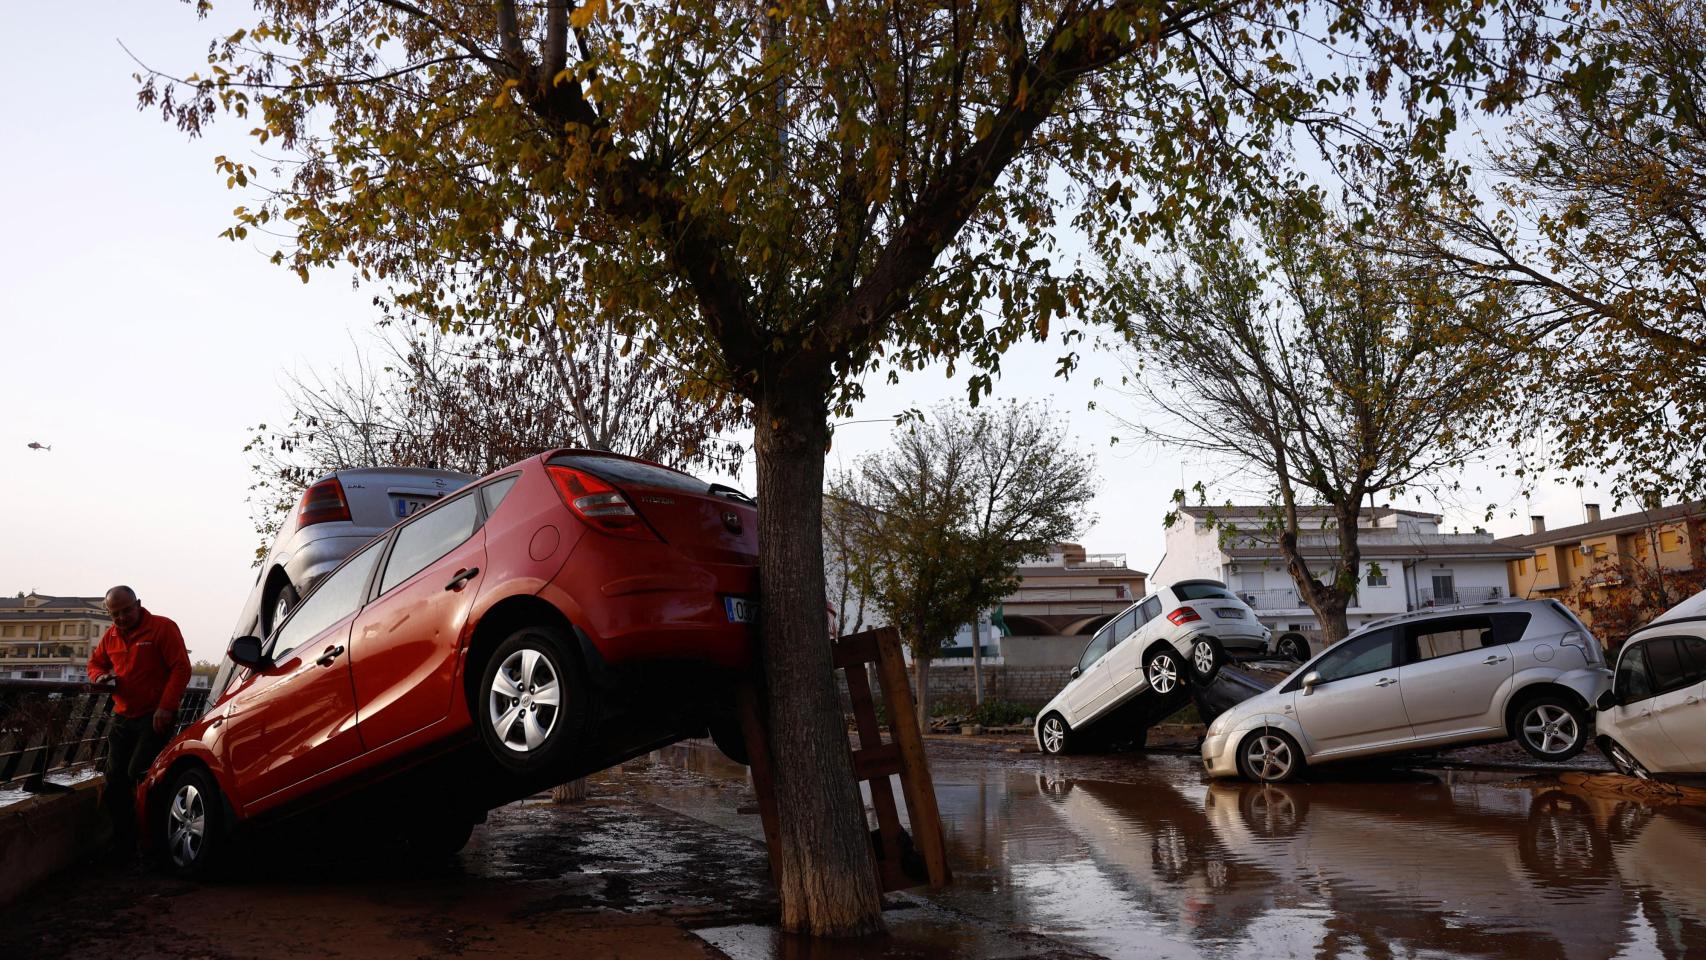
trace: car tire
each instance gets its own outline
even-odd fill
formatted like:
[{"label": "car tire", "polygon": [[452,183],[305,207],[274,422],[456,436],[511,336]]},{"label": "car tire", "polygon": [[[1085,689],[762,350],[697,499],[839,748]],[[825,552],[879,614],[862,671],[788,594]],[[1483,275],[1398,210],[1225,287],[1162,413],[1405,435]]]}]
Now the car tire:
[{"label": "car tire", "polygon": [[1520,834],[1518,850],[1522,864],[1541,886],[1556,888],[1595,886],[1604,882],[1615,868],[1607,839],[1597,828],[1591,809],[1582,799],[1560,791],[1553,791],[1536,797],[1532,804],[1529,817]]},{"label": "car tire", "polygon": [[1297,778],[1306,764],[1298,743],[1288,734],[1276,728],[1262,727],[1251,731],[1240,743],[1236,757],[1238,770],[1242,776],[1251,781],[1269,783],[1285,782]]},{"label": "car tire", "polygon": [[288,581],[281,586],[268,607],[266,613],[267,622],[262,625],[263,639],[279,626],[300,600],[298,593]]},{"label": "car tire", "polygon": [[1064,755],[1072,752],[1074,736],[1069,725],[1058,713],[1050,713],[1043,718],[1039,725],[1038,732],[1039,745],[1043,753],[1050,755]]},{"label": "car tire", "polygon": [[1306,639],[1300,635],[1293,633],[1288,633],[1279,638],[1274,647],[1276,655],[1294,662],[1303,662],[1309,657],[1309,647]]},{"label": "car tire", "polygon": [[1206,685],[1214,680],[1227,660],[1227,654],[1219,641],[1212,637],[1198,637],[1192,642],[1190,655],[1193,681],[1199,684]]},{"label": "car tire", "polygon": [[1647,780],[1653,779],[1652,773],[1621,744],[1614,740],[1607,739],[1602,747],[1602,751],[1615,770],[1621,775],[1638,779]]},{"label": "car tire", "polygon": [[591,711],[579,664],[563,632],[553,625],[537,625],[520,628],[499,644],[484,665],[470,706],[488,753],[500,766],[521,775],[553,770],[571,758],[583,739],[583,732]]},{"label": "car tire", "polygon": [[223,801],[213,776],[205,768],[191,767],[181,772],[172,782],[156,815],[159,845],[165,866],[174,875],[188,879],[204,879],[215,875],[224,860],[230,839]]},{"label": "car tire", "polygon": [[1144,677],[1151,691],[1162,695],[1170,695],[1185,684],[1188,674],[1179,654],[1167,642],[1162,642],[1150,653],[1145,662]]},{"label": "car tire", "polygon": [[1532,757],[1547,762],[1561,762],[1571,759],[1581,752],[1588,740],[1589,725],[1586,711],[1566,697],[1552,694],[1545,694],[1523,702],[1516,712],[1512,731],[1519,743]]},{"label": "car tire", "polygon": [[750,766],[750,758],[745,737],[738,718],[728,717],[711,719],[708,723],[709,736],[713,743],[724,756],[733,762],[743,766]]}]

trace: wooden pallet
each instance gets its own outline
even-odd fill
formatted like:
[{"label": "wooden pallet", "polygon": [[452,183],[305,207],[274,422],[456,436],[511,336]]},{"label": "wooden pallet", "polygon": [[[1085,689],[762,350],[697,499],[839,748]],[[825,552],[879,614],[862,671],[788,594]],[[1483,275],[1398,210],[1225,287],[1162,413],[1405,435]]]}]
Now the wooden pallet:
[{"label": "wooden pallet", "polygon": [[[834,641],[834,667],[844,674],[859,742],[848,746],[856,781],[868,783],[878,825],[874,839],[879,888],[886,892],[920,886],[941,887],[951,881],[939,812],[897,632],[892,627],[843,637]],[[742,688],[740,708],[758,805],[774,873],[780,861],[779,836],[767,727],[758,684],[750,682]],[[887,710],[891,739],[883,742],[869,679],[873,666]],[[911,827],[910,844],[902,828],[890,777],[898,775]]]}]

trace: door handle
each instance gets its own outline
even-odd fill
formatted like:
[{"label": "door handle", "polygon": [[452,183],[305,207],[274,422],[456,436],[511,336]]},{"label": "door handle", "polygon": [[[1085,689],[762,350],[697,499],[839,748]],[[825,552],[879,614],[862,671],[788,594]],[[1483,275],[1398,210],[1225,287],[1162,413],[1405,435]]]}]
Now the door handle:
[{"label": "door handle", "polygon": [[446,591],[459,591],[468,582],[478,575],[480,571],[478,567],[461,569],[445,587]]},{"label": "door handle", "polygon": [[1506,658],[1502,656],[1494,655],[1490,655],[1482,661],[1483,664],[1488,665],[1493,665],[1504,662]]},{"label": "door handle", "polygon": [[329,666],[344,652],[345,648],[341,645],[334,645],[326,648],[321,657],[316,660],[317,664],[324,667]]},{"label": "door handle", "polygon": [[1385,687],[1397,683],[1396,679],[1388,678],[1382,678],[1374,684],[1379,687]]}]

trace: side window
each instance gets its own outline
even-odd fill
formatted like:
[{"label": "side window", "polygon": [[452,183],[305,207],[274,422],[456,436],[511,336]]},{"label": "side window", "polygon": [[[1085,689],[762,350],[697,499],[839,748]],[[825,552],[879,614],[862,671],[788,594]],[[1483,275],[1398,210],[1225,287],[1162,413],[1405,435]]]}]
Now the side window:
[{"label": "side window", "polygon": [[1117,645],[1139,627],[1137,608],[1133,608],[1128,610],[1118,618],[1113,626],[1112,633],[1111,645]]},{"label": "side window", "polygon": [[1706,680],[1706,639],[1690,636],[1680,638],[1685,653],[1685,661],[1691,668],[1689,674],[1689,683],[1696,683]]},{"label": "side window", "polygon": [[1388,628],[1344,641],[1318,661],[1313,669],[1320,674],[1322,682],[1344,679],[1391,668],[1396,664],[1396,630]]},{"label": "side window", "polygon": [[1082,656],[1079,665],[1080,672],[1086,670],[1106,653],[1111,645],[1111,638],[1114,632],[1108,627],[1104,627],[1095,635]]},{"label": "side window", "polygon": [[1497,645],[1493,623],[1487,615],[1475,615],[1427,620],[1406,625],[1412,662],[1429,660],[1487,646]]},{"label": "side window", "polygon": [[519,478],[519,473],[493,481],[480,488],[480,494],[484,503],[485,512],[488,517],[494,514],[499,505],[513,487]]},{"label": "side window", "polygon": [[1138,614],[1140,624],[1147,624],[1161,613],[1161,599],[1157,596],[1152,596],[1142,602],[1139,607]]},{"label": "side window", "polygon": [[1625,705],[1650,698],[1654,692],[1646,664],[1645,653],[1646,644],[1626,646],[1618,662],[1614,683],[1614,690],[1618,701]]},{"label": "side window", "polygon": [[471,536],[477,521],[477,502],[472,495],[462,495],[410,521],[396,533],[396,543],[383,575],[379,593],[386,592],[442,557]]},{"label": "side window", "polygon": [[1678,640],[1672,637],[1662,637],[1645,642],[1646,660],[1653,693],[1663,693],[1688,685],[1690,669],[1683,659]]},{"label": "side window", "polygon": [[275,636],[272,644],[274,660],[282,660],[291,652],[340,620],[354,613],[361,605],[370,575],[382,551],[386,539],[382,538],[366,547],[322,581],[294,611]]}]

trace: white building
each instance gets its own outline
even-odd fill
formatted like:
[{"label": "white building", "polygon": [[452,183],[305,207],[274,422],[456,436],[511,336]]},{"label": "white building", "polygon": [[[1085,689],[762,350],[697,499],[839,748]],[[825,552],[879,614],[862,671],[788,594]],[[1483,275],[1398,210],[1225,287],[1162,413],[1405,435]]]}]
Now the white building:
[{"label": "white building", "polygon": [[[1524,553],[1496,542],[1490,533],[1440,533],[1441,515],[1383,507],[1362,510],[1357,525],[1362,564],[1358,592],[1346,613],[1351,630],[1372,620],[1427,607],[1479,602],[1507,596],[1506,562]],[[1276,508],[1253,506],[1184,508],[1179,522],[1166,532],[1166,553],[1151,578],[1160,585],[1193,578],[1219,579],[1240,595],[1278,635],[1291,630],[1311,636],[1320,629],[1316,617],[1301,600],[1268,525]],[[1300,549],[1312,575],[1323,576],[1333,568],[1339,550],[1332,511],[1321,507],[1300,507]]]}]

